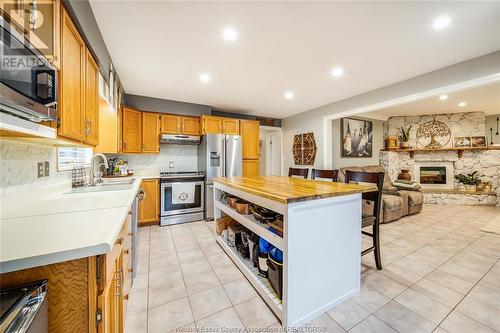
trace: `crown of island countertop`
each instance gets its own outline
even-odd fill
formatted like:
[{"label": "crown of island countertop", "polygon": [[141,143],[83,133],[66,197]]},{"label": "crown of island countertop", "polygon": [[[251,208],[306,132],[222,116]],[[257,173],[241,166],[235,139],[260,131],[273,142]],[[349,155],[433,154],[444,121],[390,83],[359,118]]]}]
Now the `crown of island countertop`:
[{"label": "crown of island countertop", "polygon": [[270,199],[285,204],[296,202],[339,196],[375,191],[377,190],[376,184],[352,184],[336,182],[311,180],[281,176],[260,176],[251,178],[245,177],[236,177],[214,178],[214,182],[218,182],[227,186]]}]

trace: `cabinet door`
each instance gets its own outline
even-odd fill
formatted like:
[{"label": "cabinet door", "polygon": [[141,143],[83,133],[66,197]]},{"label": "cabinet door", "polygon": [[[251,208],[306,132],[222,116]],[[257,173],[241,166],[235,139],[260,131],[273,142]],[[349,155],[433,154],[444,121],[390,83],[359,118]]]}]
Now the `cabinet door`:
[{"label": "cabinet door", "polygon": [[25,0],[27,3],[28,11],[26,15],[28,23],[26,36],[30,43],[49,59],[57,68],[60,68],[60,0]]},{"label": "cabinet door", "polygon": [[224,134],[233,135],[238,135],[239,133],[239,119],[223,118],[223,132]]},{"label": "cabinet door", "polygon": [[123,149],[121,150],[125,153],[140,153],[142,144],[142,115],[140,111],[135,110],[127,108],[123,108],[122,113],[123,118],[122,123]]},{"label": "cabinet door", "polygon": [[261,175],[259,170],[260,164],[258,159],[243,159],[242,162],[242,175],[245,177],[250,177],[257,176]]},{"label": "cabinet door", "polygon": [[97,65],[88,49],[86,52],[85,81],[85,142],[91,145],[97,145],[99,142],[99,100],[98,91],[99,87],[98,78],[99,73]]},{"label": "cabinet door", "polygon": [[199,135],[200,133],[200,118],[190,117],[182,117],[182,134],[189,135]]},{"label": "cabinet door", "polygon": [[67,13],[63,8],[62,12],[61,31],[61,68],[59,82],[60,93],[58,110],[60,123],[58,133],[61,136],[80,141],[85,139],[84,124],[85,120],[85,65],[86,49],[85,44]]},{"label": "cabinet door", "polygon": [[159,115],[155,113],[142,112],[142,152],[159,152],[159,142],[160,126]]},{"label": "cabinet door", "polygon": [[123,332],[123,305],[122,284],[121,257],[121,253],[112,264],[107,263],[106,270],[112,270],[111,279],[107,285],[103,289],[98,297],[98,307],[101,311],[101,320],[98,324],[98,333],[119,333]]},{"label": "cabinet door", "polygon": [[242,138],[242,159],[258,159],[260,154],[259,142],[260,138],[260,134],[259,121],[247,120],[240,120],[240,134]]},{"label": "cabinet door", "polygon": [[181,118],[180,116],[172,115],[168,115],[162,114],[161,117],[161,133],[168,134],[180,134],[181,132]]},{"label": "cabinet door", "polygon": [[206,134],[221,134],[223,133],[223,129],[222,118],[213,116],[204,116],[202,117],[203,127],[203,133]]},{"label": "cabinet door", "polygon": [[159,220],[159,183],[158,179],[144,179],[141,184],[141,188],[145,193],[145,198],[139,202],[139,224],[145,225],[150,224]]},{"label": "cabinet door", "polygon": [[28,33],[26,27],[29,27],[29,22],[27,18],[27,13],[28,5],[25,0],[2,0],[0,3],[0,7],[2,11],[2,17],[5,17],[12,25],[12,27],[22,34]]}]

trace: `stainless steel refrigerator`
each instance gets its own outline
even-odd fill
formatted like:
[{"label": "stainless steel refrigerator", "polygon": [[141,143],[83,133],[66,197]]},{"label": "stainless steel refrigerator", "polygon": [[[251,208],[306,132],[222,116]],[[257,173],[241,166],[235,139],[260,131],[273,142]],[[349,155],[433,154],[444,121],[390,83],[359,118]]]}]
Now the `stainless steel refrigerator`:
[{"label": "stainless steel refrigerator", "polygon": [[205,219],[209,220],[214,218],[213,187],[213,177],[219,177],[242,176],[242,156],[241,137],[237,135],[211,134],[207,134],[202,137],[199,149],[198,164],[198,170],[205,170]]}]

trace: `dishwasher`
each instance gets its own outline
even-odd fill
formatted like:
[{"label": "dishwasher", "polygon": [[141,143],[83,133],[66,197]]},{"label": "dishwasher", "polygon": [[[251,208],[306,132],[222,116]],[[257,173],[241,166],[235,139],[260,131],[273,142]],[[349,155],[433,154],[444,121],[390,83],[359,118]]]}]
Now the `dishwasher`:
[{"label": "dishwasher", "polygon": [[36,282],[11,288],[5,289],[0,292],[0,332],[11,333],[44,333],[48,332],[48,311],[46,298],[47,292],[47,280],[42,280]]}]

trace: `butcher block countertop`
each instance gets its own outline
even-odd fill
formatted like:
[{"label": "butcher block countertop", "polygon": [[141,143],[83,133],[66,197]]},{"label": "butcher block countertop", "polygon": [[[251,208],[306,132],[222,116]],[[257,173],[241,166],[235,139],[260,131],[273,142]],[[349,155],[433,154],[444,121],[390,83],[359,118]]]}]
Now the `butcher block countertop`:
[{"label": "butcher block countertop", "polygon": [[235,177],[213,178],[215,182],[243,191],[260,196],[285,204],[303,201],[360,193],[374,191],[377,189],[376,185],[365,184],[361,185],[327,181],[310,180],[280,176],[259,176],[257,177]]}]

